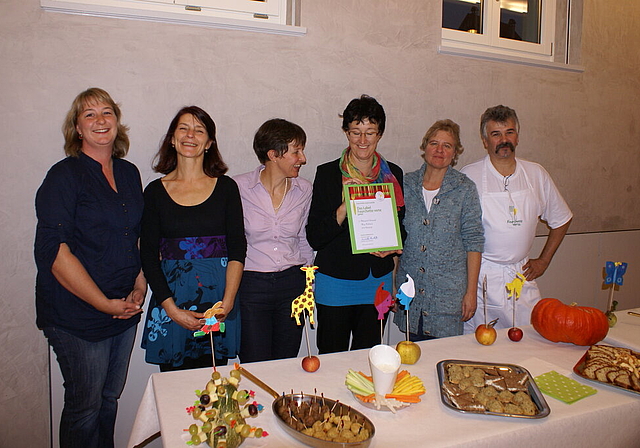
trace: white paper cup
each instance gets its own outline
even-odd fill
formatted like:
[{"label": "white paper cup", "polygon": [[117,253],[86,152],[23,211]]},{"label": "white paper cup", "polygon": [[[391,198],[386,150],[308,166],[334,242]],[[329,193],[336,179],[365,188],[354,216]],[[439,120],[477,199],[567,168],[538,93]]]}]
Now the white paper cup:
[{"label": "white paper cup", "polygon": [[368,358],[373,379],[375,392],[383,397],[392,391],[394,386],[399,368],[401,364],[401,359],[399,354],[392,346],[381,344],[383,345],[377,345],[370,349]]}]

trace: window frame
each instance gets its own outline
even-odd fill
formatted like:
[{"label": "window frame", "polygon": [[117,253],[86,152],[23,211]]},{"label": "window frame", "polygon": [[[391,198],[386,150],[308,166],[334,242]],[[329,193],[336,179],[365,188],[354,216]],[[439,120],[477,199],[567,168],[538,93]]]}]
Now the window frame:
[{"label": "window frame", "polygon": [[491,60],[497,57],[503,59],[521,59],[548,62],[554,62],[554,45],[556,26],[557,5],[555,0],[541,0],[540,37],[540,44],[504,38],[499,37],[500,27],[500,2],[496,0],[484,0],[484,9],[482,18],[483,24],[483,34],[477,34],[442,27],[442,17],[440,22],[442,31],[441,52],[449,54],[462,54],[466,53],[471,56],[477,56],[486,52]]},{"label": "window frame", "polygon": [[299,36],[306,34],[307,28],[300,26],[300,0],[40,0],[41,7],[46,11],[102,17],[120,18],[230,29],[286,35]]}]

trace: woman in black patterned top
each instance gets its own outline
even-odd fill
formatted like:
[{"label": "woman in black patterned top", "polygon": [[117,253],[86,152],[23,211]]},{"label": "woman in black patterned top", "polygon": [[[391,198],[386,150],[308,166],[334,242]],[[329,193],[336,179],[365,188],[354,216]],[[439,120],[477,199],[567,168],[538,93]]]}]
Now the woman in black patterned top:
[{"label": "woman in black patterned top", "polygon": [[193,333],[200,329],[205,321],[204,313],[218,301],[222,302],[223,312],[216,315],[217,320],[225,323],[225,331],[213,332],[216,364],[220,365],[237,356],[240,340],[240,321],[235,301],[242,274],[246,251],[241,200],[236,183],[224,174],[227,169],[217,148],[214,122],[206,112],[194,105],[180,110],[171,123],[157,156],[157,162],[153,169],[166,175],[150,183],[145,190],[145,205],[142,223],[141,246],[142,265],[153,294],[147,317],[142,345],[146,350],[146,360],[150,363],[159,364],[162,371],[212,366],[210,337],[194,337]]}]

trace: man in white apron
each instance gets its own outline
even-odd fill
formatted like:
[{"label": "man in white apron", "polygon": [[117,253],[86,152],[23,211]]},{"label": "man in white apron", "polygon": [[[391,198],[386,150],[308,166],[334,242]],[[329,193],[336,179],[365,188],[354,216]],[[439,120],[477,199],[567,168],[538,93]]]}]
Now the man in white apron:
[{"label": "man in white apron", "polygon": [[[488,156],[460,170],[476,183],[482,207],[485,236],[485,250],[483,254],[478,289],[478,306],[474,317],[464,324],[464,334],[472,333],[485,320],[482,299],[482,282],[486,275],[487,283],[487,322],[499,318],[496,328],[529,325],[532,308],[541,297],[535,280],[545,272],[567,231],[573,215],[546,170],[539,164],[516,158],[515,149],[518,144],[519,122],[514,110],[502,105],[487,109],[481,119],[481,137]],[[545,221],[551,229],[539,258],[529,260],[528,255],[532,247],[539,217]],[[513,322],[513,300],[507,300],[508,293],[505,285],[513,281],[517,273],[522,273],[526,278],[516,305],[516,322]]]}]

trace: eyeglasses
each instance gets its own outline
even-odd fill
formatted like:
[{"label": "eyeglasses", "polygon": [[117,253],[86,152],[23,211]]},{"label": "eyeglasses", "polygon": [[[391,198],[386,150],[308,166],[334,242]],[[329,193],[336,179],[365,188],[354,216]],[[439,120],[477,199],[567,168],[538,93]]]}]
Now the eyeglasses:
[{"label": "eyeglasses", "polygon": [[360,139],[363,134],[367,140],[372,140],[378,135],[378,131],[370,131],[364,132],[364,133],[358,130],[349,130],[351,131],[347,131],[348,136],[353,139],[355,140]]}]

